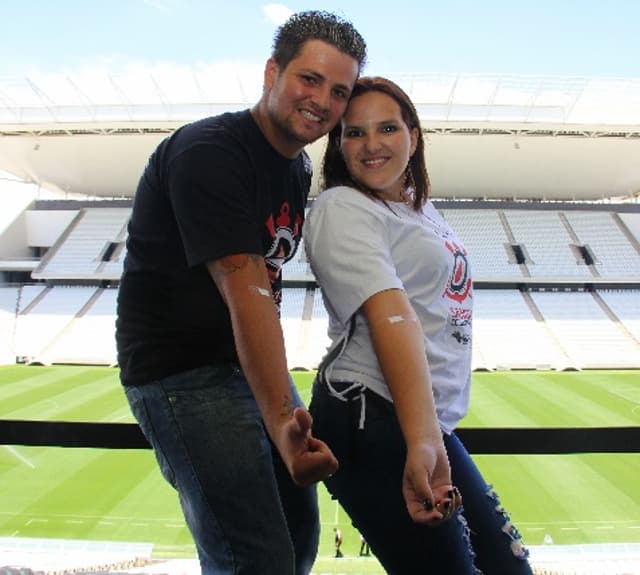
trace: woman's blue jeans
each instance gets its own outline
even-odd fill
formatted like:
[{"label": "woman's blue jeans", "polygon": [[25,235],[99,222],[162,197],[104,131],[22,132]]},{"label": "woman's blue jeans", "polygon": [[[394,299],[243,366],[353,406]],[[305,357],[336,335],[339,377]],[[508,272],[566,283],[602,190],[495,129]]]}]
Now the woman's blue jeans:
[{"label": "woman's blue jeans", "polygon": [[[356,393],[345,402],[330,395],[325,385],[315,381],[310,409],[313,416],[314,435],[328,443],[341,464],[339,470],[325,482],[330,494],[339,501],[389,575],[464,575],[468,574],[503,575],[530,575],[532,571],[527,560],[528,555],[516,530],[491,487],[486,483],[466,450],[454,433],[444,437],[452,472],[452,480],[462,493],[463,505],[451,519],[437,527],[429,527],[414,523],[408,514],[401,489],[406,449],[393,404],[369,391],[365,392],[365,411],[364,428],[360,429],[362,396]],[[349,385],[334,383],[334,387]]]},{"label": "woman's blue jeans", "polygon": [[[153,448],[163,476],[177,490],[184,515],[195,542],[203,575],[305,575],[310,572],[316,556],[319,536],[319,517],[315,487],[303,488],[295,486],[265,431],[259,411],[244,375],[236,365],[222,365],[198,368],[140,386],[126,388],[127,399],[143,432]],[[296,402],[302,403],[290,381]]]}]

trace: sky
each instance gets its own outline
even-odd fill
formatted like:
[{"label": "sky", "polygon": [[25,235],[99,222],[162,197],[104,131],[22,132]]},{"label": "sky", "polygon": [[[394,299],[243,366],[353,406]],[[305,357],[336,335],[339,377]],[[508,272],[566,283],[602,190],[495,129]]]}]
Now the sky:
[{"label": "sky", "polygon": [[368,42],[368,74],[496,74],[573,77],[640,78],[640,0],[394,0],[383,2],[376,0],[303,1],[291,0],[282,4],[248,0],[0,0],[0,80],[55,74],[76,74],[95,69],[115,73],[142,67],[182,68],[223,63],[234,66],[261,66],[268,57],[276,27],[293,11],[317,9],[332,11],[352,21]]}]

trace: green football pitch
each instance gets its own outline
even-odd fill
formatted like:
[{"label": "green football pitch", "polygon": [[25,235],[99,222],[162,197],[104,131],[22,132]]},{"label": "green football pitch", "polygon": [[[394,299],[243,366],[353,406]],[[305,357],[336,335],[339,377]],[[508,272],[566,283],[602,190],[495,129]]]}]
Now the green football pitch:
[{"label": "green football pitch", "polygon": [[[152,542],[156,556],[194,556],[193,543],[182,519],[175,494],[162,479],[150,451],[44,447],[0,446],[0,537],[50,538],[101,541]],[[473,457],[489,482],[493,484],[527,544],[538,545],[550,538],[557,544],[640,542],[640,454],[512,455],[477,455]],[[471,410],[461,426],[478,427],[567,427],[640,426],[640,373],[636,371],[600,371],[596,372],[514,372],[474,373]],[[133,422],[114,368],[81,366],[0,366],[0,418],[68,421]],[[364,561],[374,568],[374,558],[357,559],[360,543],[358,533],[351,527],[348,517],[320,485],[322,532],[317,570],[321,573],[333,554],[333,528],[338,525],[343,532],[345,561],[341,560],[340,572],[350,573],[352,562],[359,573],[373,572],[362,567]],[[313,374],[297,372],[293,375],[303,398],[308,400]]]}]

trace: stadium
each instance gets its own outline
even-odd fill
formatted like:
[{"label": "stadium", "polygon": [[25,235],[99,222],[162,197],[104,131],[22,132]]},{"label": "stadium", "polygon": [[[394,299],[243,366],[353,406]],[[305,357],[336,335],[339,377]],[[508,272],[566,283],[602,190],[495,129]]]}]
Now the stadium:
[{"label": "stadium", "polygon": [[[433,202],[466,243],[474,272],[474,393],[472,411],[463,423],[470,428],[551,428],[555,444],[535,451],[512,437],[503,452],[476,450],[480,467],[489,469],[531,548],[536,573],[640,573],[640,508],[638,440],[640,404],[640,80],[436,74],[393,77],[412,98],[422,118]],[[17,425],[39,422],[131,424],[132,419],[119,392],[113,331],[118,284],[126,249],[127,224],[138,178],[153,147],[180,125],[200,117],[251,106],[259,97],[259,72],[242,78],[232,70],[223,82],[217,75],[194,74],[178,79],[159,74],[95,78],[88,83],[68,75],[0,83],[0,303],[0,379],[3,496],[0,517],[0,567],[13,574],[12,564],[33,572],[196,573],[193,551],[174,500],[145,451],[132,449],[126,440],[116,445],[38,437],[44,428]],[[326,310],[310,267],[301,248],[285,267],[282,321],[290,369],[304,396],[328,343]],[[383,573],[372,558],[358,558],[353,539],[353,560],[332,561],[330,541],[323,541],[315,573]],[[571,431],[588,428],[626,430],[625,441],[613,450],[609,442],[561,446]],[[350,521],[323,492],[323,533],[339,523],[347,534]],[[145,507],[135,495],[150,490],[166,503],[161,509]],[[308,148],[317,173],[324,144],[321,140]],[[541,492],[547,501],[521,502],[520,487],[525,485],[532,497]],[[593,498],[606,500],[605,507],[593,510]],[[77,427],[68,432],[74,436],[89,428]],[[319,191],[316,177],[311,200]]]}]

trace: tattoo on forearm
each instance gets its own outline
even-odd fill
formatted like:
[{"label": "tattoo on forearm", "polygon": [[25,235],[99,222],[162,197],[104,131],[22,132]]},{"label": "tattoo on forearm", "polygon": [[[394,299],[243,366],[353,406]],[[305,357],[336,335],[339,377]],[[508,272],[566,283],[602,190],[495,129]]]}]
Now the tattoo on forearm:
[{"label": "tattoo on forearm", "polygon": [[293,415],[294,408],[294,404],[291,396],[285,396],[284,398],[282,408],[282,415],[289,416]]},{"label": "tattoo on forearm", "polygon": [[221,258],[220,260],[216,261],[212,268],[214,275],[219,277],[228,275],[252,265],[258,265],[264,260],[261,256],[254,254],[239,254]]}]

